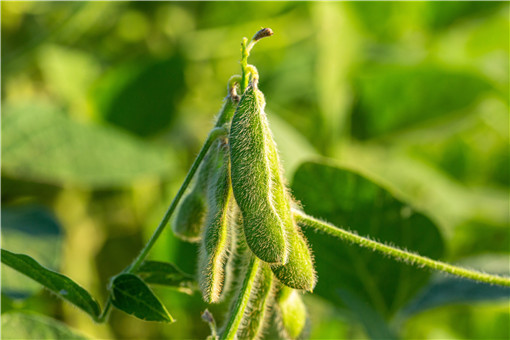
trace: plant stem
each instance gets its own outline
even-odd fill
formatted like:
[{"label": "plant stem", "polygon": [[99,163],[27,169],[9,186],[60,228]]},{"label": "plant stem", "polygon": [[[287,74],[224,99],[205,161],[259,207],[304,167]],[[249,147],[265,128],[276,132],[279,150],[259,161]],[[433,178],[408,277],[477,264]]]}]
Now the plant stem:
[{"label": "plant stem", "polygon": [[510,286],[510,278],[496,275],[489,274],[452,265],[444,262],[438,261],[372,240],[366,237],[360,236],[352,232],[337,227],[331,224],[312,217],[301,211],[293,209],[293,215],[297,223],[305,227],[309,227],[321,231],[345,241],[348,241],[363,247],[382,253],[399,261],[444,272],[457,276],[477,281],[504,286]]},{"label": "plant stem", "polygon": [[[166,226],[172,214],[176,208],[181,198],[186,190],[199,166],[213,142],[218,138],[227,134],[227,129],[223,127],[215,127],[210,132],[199,153],[195,159],[180,188],[176,195],[172,201],[163,218],[148,242],[137,257],[133,261],[122,273],[133,273],[138,269],[161,234]],[[112,304],[111,295],[109,295],[102,312],[98,319],[100,323],[105,321],[109,313]]]},{"label": "plant stem", "polygon": [[249,263],[243,283],[233,309],[230,313],[229,319],[225,329],[222,333],[221,340],[232,340],[234,339],[243,317],[245,311],[249,302],[250,297],[255,281],[260,262],[260,260],[256,256],[252,255]]},{"label": "plant stem", "polygon": [[112,303],[111,299],[111,295],[108,295],[107,302],[106,300],[105,306],[101,314],[98,318],[97,322],[100,323],[106,322],[105,321],[111,309]]},{"label": "plant stem", "polygon": [[154,233],[138,256],[125,271],[127,273],[134,273],[139,267],[157,240],[164,229],[176,207],[191,181],[193,176],[201,163],[212,143],[219,137],[227,134],[227,130],[222,127],[218,127],[211,130],[207,138],[184,180],[184,181]]}]

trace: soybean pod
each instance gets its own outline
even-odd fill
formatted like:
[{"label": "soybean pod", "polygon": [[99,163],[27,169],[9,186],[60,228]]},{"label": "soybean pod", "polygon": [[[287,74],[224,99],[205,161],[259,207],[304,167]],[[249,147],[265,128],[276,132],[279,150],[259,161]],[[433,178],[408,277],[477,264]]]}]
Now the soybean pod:
[{"label": "soybean pod", "polygon": [[263,335],[268,323],[269,318],[272,312],[271,306],[274,304],[275,280],[268,264],[262,263],[259,269],[256,280],[256,284],[251,292],[248,307],[245,311],[241,324],[236,334],[238,339],[260,339]]},{"label": "soybean pod", "polygon": [[[197,173],[194,185],[190,191],[185,195],[180,204],[172,228],[175,234],[180,238],[186,241],[193,242],[200,242],[202,231],[204,225],[207,212],[206,192],[207,190],[211,164],[211,152],[208,152],[201,165]],[[218,127],[229,123],[233,115],[239,99],[235,91],[235,87],[229,89],[230,93],[224,100],[222,107],[217,117],[215,125]],[[210,151],[218,146],[215,141],[211,147]]]},{"label": "soybean pod", "polygon": [[248,87],[241,98],[233,117],[229,137],[231,165],[232,186],[235,199],[242,213],[245,238],[248,245],[254,254],[262,260],[269,263],[283,263],[287,262],[288,250],[284,226],[276,208],[273,196],[273,182],[271,176],[271,167],[269,157],[270,144],[275,144],[267,130],[267,118],[264,111],[265,101],[263,94],[256,88],[256,83],[252,82]]},{"label": "soybean pod", "polygon": [[276,303],[276,312],[280,335],[285,339],[297,339],[302,335],[306,327],[307,321],[307,315],[306,308],[298,291],[280,284],[280,288],[277,294]]},{"label": "soybean pod", "polygon": [[207,198],[208,210],[205,224],[204,235],[201,241],[199,259],[199,284],[205,301],[209,303],[214,303],[219,302],[225,287],[225,280],[227,260],[232,246],[232,237],[229,229],[230,225],[231,213],[233,206],[232,193],[230,181],[229,159],[228,148],[226,141],[222,140],[218,144],[215,150],[211,150],[213,158],[207,192]]}]

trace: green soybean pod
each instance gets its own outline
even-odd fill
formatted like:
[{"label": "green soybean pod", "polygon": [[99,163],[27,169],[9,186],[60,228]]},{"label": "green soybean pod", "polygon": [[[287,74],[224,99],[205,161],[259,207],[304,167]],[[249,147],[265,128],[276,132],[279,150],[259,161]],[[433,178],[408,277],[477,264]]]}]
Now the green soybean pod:
[{"label": "green soybean pod", "polygon": [[269,317],[271,313],[271,306],[274,304],[275,280],[268,264],[262,263],[257,273],[256,284],[252,290],[250,295],[249,304],[244,314],[239,328],[236,335],[238,339],[261,339],[268,324]]},{"label": "green soybean pod", "polygon": [[[193,188],[185,195],[180,204],[173,223],[172,228],[175,234],[180,238],[186,241],[193,242],[198,242],[200,241],[207,210],[206,193],[210,171],[212,166],[210,152],[208,152],[201,165],[197,173]],[[237,106],[239,99],[235,91],[235,86],[229,90],[229,95],[225,98],[221,109],[217,116],[216,123],[217,127],[221,126],[226,123],[230,122]],[[218,145],[214,142],[210,150],[212,150]]]},{"label": "green soybean pod", "polygon": [[[208,152],[198,170],[196,176],[192,189],[185,195],[178,207],[175,220],[173,221],[172,228],[175,235],[185,241],[192,242],[199,242],[200,240],[207,210],[206,199],[206,190],[210,172],[213,164],[212,161],[211,152]],[[216,143],[212,143],[211,150],[215,147]]]},{"label": "green soybean pod", "polygon": [[294,231],[287,233],[288,239],[290,246],[288,262],[284,265],[271,265],[271,269],[280,282],[291,288],[309,291],[312,292],[315,286],[317,279],[314,267],[313,258],[310,250],[304,237],[296,225],[294,223]]},{"label": "green soybean pod", "polygon": [[270,162],[272,181],[275,184],[272,189],[274,203],[278,210],[285,229],[285,233],[289,247],[288,263],[282,265],[272,265],[271,267],[277,278],[283,283],[293,288],[312,291],[316,283],[316,277],[312,255],[304,237],[300,232],[299,228],[295,223],[290,210],[291,204],[291,199],[289,194],[283,181],[283,177],[275,143],[269,145],[268,150],[268,155]]},{"label": "green soybean pod", "polygon": [[267,123],[267,118],[264,110],[265,102],[263,94],[256,87],[253,81],[248,87],[241,98],[233,117],[229,137],[231,164],[232,187],[235,199],[242,213],[245,238],[248,245],[254,254],[262,260],[269,263],[286,263],[288,254],[284,226],[274,206],[272,190],[273,183],[271,177],[268,153],[269,144],[275,142],[268,140]]},{"label": "green soybean pod", "polygon": [[298,339],[303,332],[307,323],[307,315],[306,308],[298,291],[280,284],[280,288],[276,300],[276,307],[278,327],[282,338],[289,339]]},{"label": "green soybean pod", "polygon": [[229,220],[232,218],[231,213],[233,205],[229,165],[229,151],[225,141],[220,141],[215,150],[211,150],[214,156],[208,185],[207,194],[208,211],[206,217],[204,233],[200,246],[199,263],[199,272],[198,279],[204,300],[208,303],[215,303],[219,302],[225,287],[225,280],[227,261],[232,244],[231,239],[231,233],[229,229]]}]

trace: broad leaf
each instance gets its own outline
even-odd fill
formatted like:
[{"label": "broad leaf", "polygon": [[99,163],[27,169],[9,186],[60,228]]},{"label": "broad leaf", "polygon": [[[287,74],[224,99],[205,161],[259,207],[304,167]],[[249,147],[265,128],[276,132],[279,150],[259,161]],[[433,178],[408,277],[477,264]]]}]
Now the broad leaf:
[{"label": "broad leaf", "polygon": [[140,278],[135,275],[129,274],[122,274],[114,278],[112,285],[112,302],[115,307],[125,312],[143,320],[150,321],[171,322],[175,321],[173,319],[164,306],[145,283]]},{"label": "broad leaf", "polygon": [[448,277],[434,282],[427,286],[423,292],[407,306],[402,310],[402,315],[409,316],[428,309],[450,304],[461,303],[468,303],[480,301],[497,300],[508,300],[510,297],[510,287],[505,287],[477,282],[470,280],[453,277]]},{"label": "broad leaf", "polygon": [[36,340],[41,340],[45,339],[50,340],[82,340],[89,339],[77,331],[70,328],[65,324],[61,322],[46,316],[36,314],[20,313],[6,313],[2,314],[1,321],[2,339],[9,340],[15,340],[22,339],[27,340],[31,339]]},{"label": "broad leaf", "polygon": [[93,97],[101,113],[107,121],[140,136],[149,136],[163,131],[170,126],[176,117],[179,102],[182,98],[185,87],[183,72],[183,59],[178,56],[173,56],[168,59],[143,61],[138,60],[113,69],[98,81],[96,86],[93,90]]},{"label": "broad leaf", "polygon": [[[416,66],[385,66],[366,68],[355,80],[355,86],[360,95],[353,113],[352,122],[353,134],[360,139],[369,139],[416,127],[435,118],[441,118],[449,114],[455,113],[475,103],[485,91],[490,90],[490,85],[482,79],[472,74],[449,70],[433,65],[424,64]],[[387,100],[392,97],[396,100]]]},{"label": "broad leaf", "polygon": [[[63,232],[60,224],[49,210],[43,206],[31,205],[24,205],[22,206],[2,207],[1,212],[1,226],[2,244],[8,248],[13,252],[22,252],[34,258],[37,258],[40,264],[52,270],[58,270],[60,263],[61,247]],[[31,280],[27,280],[25,276],[6,266],[2,271],[2,292],[15,299],[25,298],[40,290],[42,286]]]},{"label": "broad leaf", "polygon": [[90,294],[83,288],[69,278],[63,275],[47,269],[42,266],[34,259],[26,255],[13,253],[5,249],[1,249],[1,262],[31,278],[53,292],[58,296],[66,300],[86,312],[96,320],[100,313],[100,308],[98,304]]},{"label": "broad leaf", "polygon": [[85,125],[72,120],[53,107],[41,105],[22,104],[15,106],[4,106],[2,112],[2,174],[17,178],[61,185],[68,184],[97,187],[125,186],[131,184],[133,180],[149,177],[170,175],[171,163],[168,157],[168,151],[141,141],[132,136],[110,127],[95,125]]},{"label": "broad leaf", "polygon": [[137,275],[149,284],[168,286],[177,288],[180,291],[191,295],[196,288],[196,284],[193,276],[182,272],[181,270],[171,263],[155,261],[144,261],[137,271]]},{"label": "broad leaf", "polygon": [[[308,214],[324,219],[336,225],[349,228],[361,235],[367,235],[374,239],[402,247],[436,259],[440,258],[443,252],[442,238],[433,222],[425,216],[415,212],[408,206],[395,198],[382,187],[361,175],[348,170],[325,164],[308,162],[301,165],[294,177],[293,188],[296,198],[300,200]],[[340,290],[350,292],[373,309],[385,319],[389,319],[402,306],[410,300],[427,281],[430,275],[429,271],[412,267],[355,245],[345,243],[328,235],[320,234],[309,229],[304,230],[314,253],[319,278],[315,293],[342,307],[348,303],[338,294]]]},{"label": "broad leaf", "polygon": [[[456,277],[442,277],[438,276],[427,285],[423,289],[412,301],[399,312],[400,319],[409,317],[413,315],[429,309],[446,305],[457,304],[463,304],[476,302],[501,301],[507,301],[510,297],[510,287],[506,287],[468,280]],[[489,254],[465,258],[458,265],[468,268],[474,268],[483,271],[508,276],[510,269],[508,256],[503,253],[500,255]]]},{"label": "broad leaf", "polygon": [[375,339],[384,339],[388,340],[397,338],[396,334],[390,329],[389,325],[379,313],[371,306],[364,301],[363,301],[351,291],[340,289],[337,292],[338,295],[349,310],[354,314],[354,318],[361,322],[370,338]]}]

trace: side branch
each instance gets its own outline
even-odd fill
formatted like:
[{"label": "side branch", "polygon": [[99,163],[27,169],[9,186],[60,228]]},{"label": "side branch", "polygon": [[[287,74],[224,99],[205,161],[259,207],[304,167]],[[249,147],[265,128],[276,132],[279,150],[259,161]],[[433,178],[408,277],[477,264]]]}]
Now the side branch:
[{"label": "side branch", "polygon": [[360,236],[352,232],[337,227],[331,224],[312,217],[301,211],[293,209],[293,214],[296,220],[299,225],[321,231],[345,241],[385,254],[399,261],[448,273],[457,276],[491,284],[506,286],[510,286],[510,277],[506,277],[489,274],[452,265],[444,262],[438,261],[391,246],[372,240],[366,237]]}]

